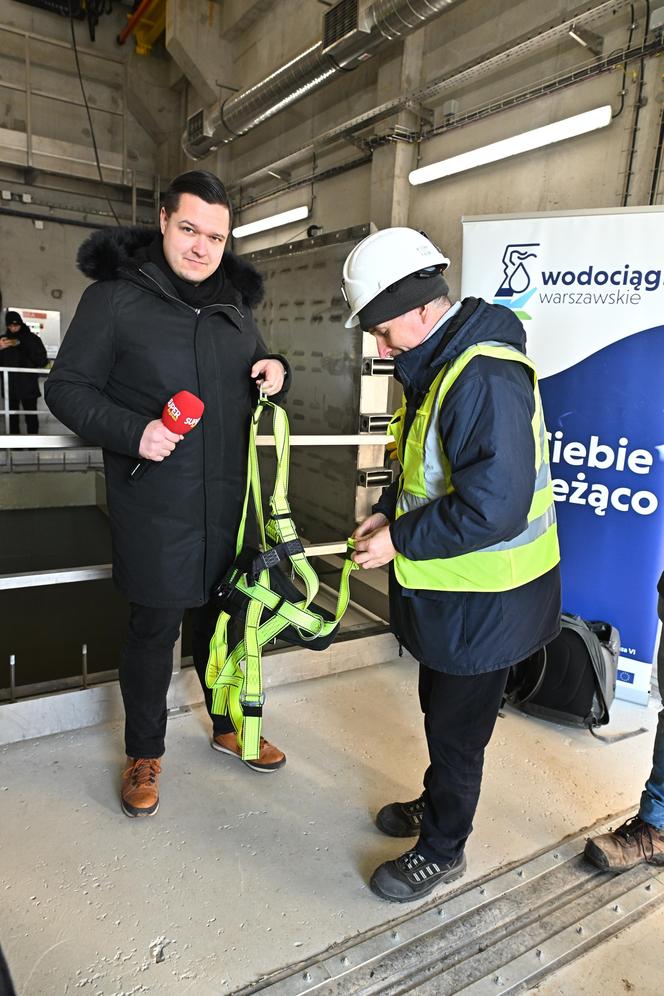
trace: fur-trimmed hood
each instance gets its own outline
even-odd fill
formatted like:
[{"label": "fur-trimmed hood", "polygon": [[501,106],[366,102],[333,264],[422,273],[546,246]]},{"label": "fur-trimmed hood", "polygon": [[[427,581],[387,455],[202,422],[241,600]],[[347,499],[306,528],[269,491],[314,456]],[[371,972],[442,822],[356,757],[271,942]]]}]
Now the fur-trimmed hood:
[{"label": "fur-trimmed hood", "polygon": [[[125,277],[132,271],[136,271],[142,259],[141,250],[146,250],[157,234],[157,229],[136,226],[130,227],[110,228],[96,231],[83,242],[78,251],[77,258],[78,267],[84,275],[95,281],[112,280]],[[223,256],[222,267],[231,284],[240,294],[244,304],[252,308],[262,300],[264,293],[263,278],[253,266],[227,250]]]}]

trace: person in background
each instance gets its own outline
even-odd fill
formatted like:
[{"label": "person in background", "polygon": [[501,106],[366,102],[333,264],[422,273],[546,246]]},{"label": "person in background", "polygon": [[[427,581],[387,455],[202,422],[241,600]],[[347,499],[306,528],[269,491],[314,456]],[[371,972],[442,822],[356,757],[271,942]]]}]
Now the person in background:
[{"label": "person in background", "polygon": [[389,836],[418,838],[404,854],[377,867],[369,884],[380,898],[397,902],[416,900],[465,873],[464,850],[479,799],[485,749],[492,735],[510,667],[552,640],[560,630],[559,550],[545,427],[535,368],[526,355],[524,327],[511,310],[471,297],[452,304],[443,273],[450,261],[424,234],[408,228],[391,228],[371,234],[352,250],[343,267],[343,291],[351,312],[347,327],[358,325],[375,337],[380,358],[394,358],[395,376],[404,387],[405,402],[389,426],[397,444],[401,474],[355,531],[356,551],[352,558],[365,569],[390,564],[390,621],[393,632],[419,663],[419,693],[430,759],[421,796],[411,801],[388,803],[376,816],[377,827]]},{"label": "person in background", "polygon": [[[125,710],[126,763],[121,792],[121,809],[129,817],[154,816],[159,805],[159,778],[164,750],[172,656],[185,610],[191,610],[194,663],[211,713],[212,695],[204,681],[210,643],[219,613],[210,592],[232,565],[245,492],[250,417],[260,386],[269,397],[283,393],[290,372],[285,358],[269,355],[250,310],[262,298],[262,278],[252,266],[226,251],[231,225],[231,205],[221,179],[207,171],[189,171],[174,179],[165,194],[158,228],[112,229],[90,235],[79,251],[79,267],[96,282],[85,290],[46,385],[46,401],[56,417],[87,441],[103,447],[107,494],[113,546],[113,579],[131,604],[129,632],[118,672]],[[206,406],[200,425],[183,437],[171,431],[160,420],[167,399],[185,389],[200,398]],[[213,716],[212,748],[241,760],[241,750],[229,716]],[[287,761],[280,749],[262,738],[258,759],[244,763],[261,772],[274,772]],[[138,458],[153,463],[137,481],[130,476]]]},{"label": "person in background", "polygon": [[[619,872],[626,871],[642,863],[664,866],[664,705],[659,713],[652,760],[652,769],[641,796],[639,811],[615,830],[587,840],[584,854],[593,864],[606,871]],[[660,637],[657,653],[658,685],[661,699],[664,694],[664,632]],[[664,572],[658,581],[658,617],[664,623]]]},{"label": "person in background", "polygon": [[[44,368],[48,362],[46,349],[40,337],[29,329],[18,312],[12,310],[7,312],[5,317],[6,331],[0,339],[0,366],[18,367],[28,369]],[[15,410],[23,407],[27,433],[34,435],[39,433],[39,420],[36,412],[38,399],[41,395],[38,375],[33,373],[9,373],[9,408]],[[18,412],[9,417],[9,434],[19,434],[20,430]],[[0,389],[4,393],[2,377],[0,379]]]}]

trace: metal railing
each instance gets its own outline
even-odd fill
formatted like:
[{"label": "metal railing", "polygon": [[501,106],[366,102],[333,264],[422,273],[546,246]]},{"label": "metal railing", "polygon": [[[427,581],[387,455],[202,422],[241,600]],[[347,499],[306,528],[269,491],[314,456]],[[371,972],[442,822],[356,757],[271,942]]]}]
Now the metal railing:
[{"label": "metal railing", "polygon": [[[51,124],[51,134],[46,136],[35,133],[34,120],[38,109],[48,106],[51,122],[57,122],[61,107],[71,116],[79,113],[82,125],[88,126],[85,101],[77,95],[78,84],[73,61],[68,71],[61,68],[59,52],[71,53],[71,41],[52,38],[4,23],[0,27],[3,37],[13,36],[15,50],[22,58],[24,77],[22,84],[3,78],[0,82],[0,90],[5,91],[8,105],[14,93],[24,109],[24,129],[6,132],[8,146],[0,156],[4,161],[30,168],[46,168],[64,175],[98,179],[97,166],[89,147],[62,140]],[[101,150],[102,168],[104,180],[123,184],[136,183],[136,171],[128,165],[129,123],[127,64],[123,57],[78,44],[78,54],[88,60],[87,83],[99,85],[106,99],[92,101],[90,113],[103,116],[106,123],[119,121],[119,140],[113,150]],[[35,86],[35,74],[41,72],[48,79],[58,65],[57,73],[65,75],[65,85],[59,88],[53,85]],[[141,173],[141,183],[151,185],[153,176]],[[117,96],[118,107],[114,106],[109,91]]]},{"label": "metal railing", "polygon": [[[0,592],[13,590],[112,579],[112,564],[100,564],[81,567],[0,574]],[[31,449],[35,448],[73,450],[80,448],[90,449],[89,444],[76,435],[19,436],[6,434],[0,436],[0,449]],[[291,446],[303,447],[340,446],[385,446],[391,436],[374,433],[359,433],[351,435],[298,435],[289,437]],[[87,644],[82,644],[82,669],[80,678],[67,678],[30,685],[26,691],[30,696],[75,687],[87,688],[89,683],[112,680],[117,677],[117,672],[111,671],[89,676],[87,669]],[[346,553],[347,543],[343,541],[304,546],[308,557],[327,557]],[[16,654],[10,654],[9,669],[10,674],[9,701],[16,701]],[[257,436],[257,445],[263,447],[276,445],[273,436]],[[174,654],[174,671],[178,671],[181,665],[180,644],[178,640]],[[378,618],[368,610],[358,606],[361,611],[374,620]]]},{"label": "metal railing", "polygon": [[9,366],[0,366],[0,373],[2,376],[2,405],[0,412],[3,416],[4,428],[6,434],[10,434],[10,416],[24,414],[44,415],[43,411],[22,409],[18,410],[10,409],[9,377],[10,373],[37,375],[38,376],[46,376],[50,373],[50,369],[46,368],[15,367]]},{"label": "metal railing", "polygon": [[[84,443],[72,434],[53,434],[49,432],[29,435],[11,434],[11,417],[34,415],[55,424],[59,428],[64,429],[54,418],[48,409],[14,409],[10,407],[9,378],[11,374],[34,374],[40,377],[47,377],[51,370],[47,368],[4,367],[0,365],[0,383],[2,387],[0,402],[0,438],[3,442],[0,446],[0,472],[43,470],[63,470],[100,469],[102,465],[101,450]],[[70,449],[80,449],[85,452],[79,459],[67,460],[65,451]],[[52,458],[44,455],[43,450],[62,450],[62,460],[55,462]],[[24,460],[15,460],[12,453],[16,450],[26,451]],[[73,439],[74,445],[69,444]]]}]

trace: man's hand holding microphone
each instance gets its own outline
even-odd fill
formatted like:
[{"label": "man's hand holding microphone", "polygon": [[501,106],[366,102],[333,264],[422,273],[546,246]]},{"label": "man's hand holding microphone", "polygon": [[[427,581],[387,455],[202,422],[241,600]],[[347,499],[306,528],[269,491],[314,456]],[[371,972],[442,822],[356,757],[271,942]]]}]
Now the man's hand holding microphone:
[{"label": "man's hand holding microphone", "polygon": [[184,438],[182,434],[177,434],[166,426],[160,418],[148,423],[142,436],[139,448],[139,455],[142,459],[160,462],[174,450],[177,443]]},{"label": "man's hand holding microphone", "polygon": [[[204,410],[204,403],[189,391],[180,391],[170,398],[164,407],[161,418],[150,421],[142,434],[139,446],[139,460],[130,473],[129,480],[135,482],[140,479],[153,462],[161,462],[173,452],[177,444],[184,438],[184,434],[192,430],[199,422]],[[276,359],[267,358],[258,361],[252,366],[251,375],[266,396],[270,396],[279,393],[283,387],[285,372],[283,365]]]},{"label": "man's hand holding microphone", "polygon": [[201,399],[187,391],[180,391],[170,398],[163,409],[161,419],[150,421],[144,430],[139,446],[139,454],[141,458],[136,464],[129,475],[130,482],[134,483],[141,478],[153,463],[162,461],[173,452],[177,443],[182,440],[185,434],[195,428],[202,416],[205,406]]}]

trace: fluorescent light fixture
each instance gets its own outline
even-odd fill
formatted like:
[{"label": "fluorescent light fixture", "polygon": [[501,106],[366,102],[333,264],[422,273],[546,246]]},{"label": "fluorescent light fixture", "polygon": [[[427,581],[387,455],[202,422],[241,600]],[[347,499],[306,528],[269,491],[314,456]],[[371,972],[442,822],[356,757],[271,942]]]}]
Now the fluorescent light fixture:
[{"label": "fluorescent light fixture", "polygon": [[583,47],[587,48],[591,53],[599,57],[602,53],[603,49],[604,40],[602,36],[584,28],[573,25],[569,30],[568,33],[571,38]]},{"label": "fluorescent light fixture", "polygon": [[234,228],[232,233],[235,238],[241,238],[280,226],[306,219],[309,215],[309,206],[302,206],[291,210],[283,212]]},{"label": "fluorescent light fixture", "polygon": [[553,123],[420,168],[410,172],[409,181],[411,185],[418,185],[542,147],[610,125],[613,110],[609,104]]}]

